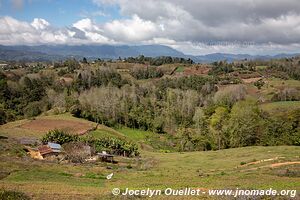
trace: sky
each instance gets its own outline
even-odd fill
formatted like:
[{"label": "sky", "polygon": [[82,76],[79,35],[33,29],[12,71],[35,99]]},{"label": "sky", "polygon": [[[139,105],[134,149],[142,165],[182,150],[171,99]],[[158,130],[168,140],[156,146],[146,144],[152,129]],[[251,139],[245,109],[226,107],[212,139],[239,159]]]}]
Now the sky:
[{"label": "sky", "polygon": [[299,0],[0,0],[0,45],[36,45],[45,44],[54,45],[58,44],[77,45],[85,44],[90,45],[110,44],[115,45],[135,45],[158,44],[172,47],[187,54],[198,55],[213,53],[232,53],[237,54],[241,53],[267,55],[272,55],[280,53],[300,53],[300,5]]}]

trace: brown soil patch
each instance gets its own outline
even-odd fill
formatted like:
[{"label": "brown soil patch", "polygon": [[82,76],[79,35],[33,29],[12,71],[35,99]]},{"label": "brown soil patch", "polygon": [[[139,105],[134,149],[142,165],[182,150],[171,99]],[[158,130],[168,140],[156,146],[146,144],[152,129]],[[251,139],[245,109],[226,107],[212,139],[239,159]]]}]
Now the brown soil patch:
[{"label": "brown soil patch", "polygon": [[263,168],[274,168],[284,166],[298,164],[300,164],[300,161],[296,161],[292,162],[288,162],[276,163],[268,165],[266,165],[258,167],[248,169],[242,170],[241,171],[241,172],[250,171],[251,171]]},{"label": "brown soil patch", "polygon": [[58,129],[67,131],[71,133],[82,134],[83,134],[90,129],[94,127],[90,124],[77,121],[65,120],[45,119],[36,119],[22,125],[19,127],[23,128],[39,132],[47,132],[54,129]]},{"label": "brown soil patch", "polygon": [[247,87],[246,90],[247,90],[247,94],[251,95],[255,95],[258,94],[259,90],[255,87]]},{"label": "brown soil patch", "polygon": [[202,66],[198,66],[194,67],[188,67],[184,69],[184,75],[207,75],[210,69],[210,68]]},{"label": "brown soil patch", "polygon": [[248,163],[242,166],[245,166],[257,164],[264,162],[272,161],[277,160],[278,160],[278,157],[274,158],[273,158],[261,160]]},{"label": "brown soil patch", "polygon": [[243,79],[241,80],[245,83],[253,83],[263,78],[259,77],[256,77],[258,78],[253,78]]},{"label": "brown soil patch", "polygon": [[272,169],[274,167],[278,167],[287,165],[300,164],[300,162],[285,162],[281,163],[277,163],[271,164]]},{"label": "brown soil patch", "polygon": [[67,77],[61,77],[60,80],[61,83],[71,84],[73,82],[73,78]]}]

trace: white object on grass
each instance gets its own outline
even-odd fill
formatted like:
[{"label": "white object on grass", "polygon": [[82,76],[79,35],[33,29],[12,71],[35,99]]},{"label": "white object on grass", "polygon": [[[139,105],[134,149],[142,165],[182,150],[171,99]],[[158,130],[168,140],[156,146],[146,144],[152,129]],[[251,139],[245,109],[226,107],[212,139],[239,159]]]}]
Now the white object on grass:
[{"label": "white object on grass", "polygon": [[113,176],[114,174],[112,173],[106,176],[108,177],[106,177],[109,181]]}]

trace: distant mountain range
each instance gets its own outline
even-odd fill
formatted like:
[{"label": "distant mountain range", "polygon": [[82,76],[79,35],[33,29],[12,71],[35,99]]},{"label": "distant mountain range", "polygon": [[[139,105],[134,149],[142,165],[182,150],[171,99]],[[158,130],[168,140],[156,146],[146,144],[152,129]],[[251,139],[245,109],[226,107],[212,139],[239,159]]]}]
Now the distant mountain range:
[{"label": "distant mountain range", "polygon": [[264,60],[276,58],[292,57],[296,56],[300,54],[279,54],[274,56],[264,55],[233,54],[216,53],[212,54],[204,55],[197,56],[187,55],[179,51],[167,46],[159,45],[140,45],[136,46],[122,45],[118,46],[110,45],[78,45],[74,46],[64,45],[57,45],[21,46],[6,46],[0,45],[0,60],[4,60],[8,61],[13,60],[21,61],[19,60],[30,61],[43,61],[62,60],[70,57],[74,57],[78,59],[82,59],[84,57],[92,59],[100,58],[103,59],[113,59],[129,57],[135,57],[142,55],[150,57],[167,56],[187,58],[192,58],[195,62],[204,63],[208,63],[216,61],[226,60],[229,62],[236,60],[242,60],[246,59],[250,60],[257,59],[262,59]]}]

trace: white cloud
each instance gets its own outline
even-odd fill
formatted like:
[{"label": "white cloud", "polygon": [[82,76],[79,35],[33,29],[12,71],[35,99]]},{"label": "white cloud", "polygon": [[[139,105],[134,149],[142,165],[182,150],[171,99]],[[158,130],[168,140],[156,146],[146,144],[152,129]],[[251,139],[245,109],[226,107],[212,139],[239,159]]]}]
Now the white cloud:
[{"label": "white cloud", "polygon": [[[178,42],[183,41],[199,42],[216,41],[233,41],[237,40],[242,42],[246,41],[250,42],[253,41],[257,43],[268,43],[291,44],[300,40],[300,35],[299,31],[300,27],[300,5],[298,0],[288,0],[284,1],[278,0],[243,0],[239,1],[233,0],[191,0],[187,1],[179,0],[153,0],[149,1],[131,0],[115,0],[111,1],[103,0],[92,0],[98,5],[102,7],[117,4],[120,8],[122,14],[126,16],[136,15],[141,20],[150,22],[156,26],[160,26],[160,33],[154,32],[152,37],[163,37],[170,38]],[[125,26],[125,23],[120,24]]]},{"label": "white cloud", "polygon": [[141,41],[150,39],[154,36],[156,35],[158,27],[152,22],[150,21],[143,20],[136,15],[134,15],[131,19],[119,20],[115,20],[104,25],[104,29],[107,35],[118,41],[127,42],[141,42]]},{"label": "white cloud", "polygon": [[84,32],[86,37],[88,38],[90,42],[103,43],[107,43],[112,42],[113,44],[113,41],[108,39],[107,37],[103,36],[103,31],[99,26],[92,22],[92,20],[88,18],[87,18],[80,20],[73,24],[73,28],[74,27]]},{"label": "white cloud", "polygon": [[[84,18],[72,24],[71,27],[59,28],[52,27],[46,20],[38,18],[34,19],[31,23],[20,21],[10,17],[0,17],[0,44],[32,44],[41,43],[96,44],[162,44],[170,46],[187,53],[198,54],[205,52],[241,52],[264,51],[268,52],[283,51],[300,51],[300,7],[299,0],[242,0],[238,1],[234,0],[191,0],[187,1],[179,0],[153,0],[149,1],[133,0],[93,0],[94,3],[99,6],[99,10],[95,12],[83,13]],[[123,19],[115,19],[99,24],[92,20],[94,15],[103,16],[107,14],[102,11],[108,11],[105,6],[117,6],[120,10],[120,14],[123,15]],[[256,45],[240,45],[252,43]]]},{"label": "white cloud", "polygon": [[46,21],[46,20],[39,18],[35,18],[31,24],[35,29],[40,30],[46,29],[49,25],[50,26],[49,22]]},{"label": "white cloud", "polygon": [[2,35],[6,35],[18,33],[27,33],[25,32],[31,33],[35,30],[33,30],[31,25],[26,22],[22,22],[15,19],[11,17],[6,16],[1,18],[0,19],[0,26],[1,24],[0,33]]},{"label": "white cloud", "polygon": [[40,44],[75,44],[98,43],[114,43],[104,36],[100,34],[101,30],[94,24],[89,19],[81,20],[74,24],[74,27],[57,29],[51,26],[46,20],[38,18],[34,19],[31,23],[26,22],[17,20],[11,17],[8,16],[0,18],[0,44],[5,45],[14,45],[27,44],[31,45]]},{"label": "white cloud", "polygon": [[85,31],[91,31],[95,30],[97,31],[98,29],[93,23],[91,19],[87,18],[80,20],[73,24],[73,28],[74,27],[80,30]]}]

